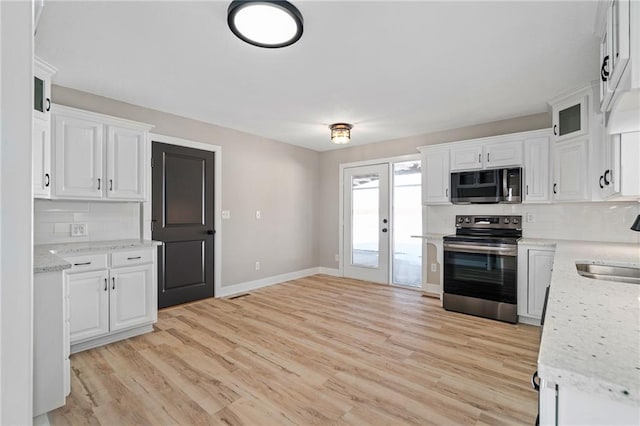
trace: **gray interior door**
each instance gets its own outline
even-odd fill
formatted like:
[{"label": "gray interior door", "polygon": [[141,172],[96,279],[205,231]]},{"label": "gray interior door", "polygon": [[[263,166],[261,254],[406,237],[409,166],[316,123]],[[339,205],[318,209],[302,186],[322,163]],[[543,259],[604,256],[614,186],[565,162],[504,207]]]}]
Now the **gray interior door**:
[{"label": "gray interior door", "polygon": [[214,230],[214,153],[207,151],[166,144],[154,141],[152,145],[152,218],[153,224],[152,239],[164,242],[158,249],[158,304],[160,308],[214,296],[213,268]]}]

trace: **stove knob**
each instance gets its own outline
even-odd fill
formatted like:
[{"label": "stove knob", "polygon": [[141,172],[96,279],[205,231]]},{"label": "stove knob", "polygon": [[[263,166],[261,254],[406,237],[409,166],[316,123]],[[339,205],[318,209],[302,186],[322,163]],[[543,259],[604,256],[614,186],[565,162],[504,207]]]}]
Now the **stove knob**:
[{"label": "stove knob", "polygon": [[457,219],[457,223],[462,223],[464,219],[462,217],[458,217]]},{"label": "stove knob", "polygon": [[507,224],[511,223],[510,222],[510,220],[508,217],[504,219],[504,223]]},{"label": "stove knob", "polygon": [[513,217],[515,218],[512,219],[512,223],[514,224],[518,224],[519,222],[518,218]]},{"label": "stove knob", "polygon": [[470,223],[470,218],[468,217],[467,216],[464,220],[465,223]]}]

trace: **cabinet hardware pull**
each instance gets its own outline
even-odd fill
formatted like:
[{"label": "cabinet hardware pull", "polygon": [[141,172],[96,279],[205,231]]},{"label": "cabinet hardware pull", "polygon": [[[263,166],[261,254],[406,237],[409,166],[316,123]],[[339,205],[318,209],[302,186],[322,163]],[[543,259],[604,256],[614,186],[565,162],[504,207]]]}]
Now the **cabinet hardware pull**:
[{"label": "cabinet hardware pull", "polygon": [[85,262],[83,263],[74,263],[74,266],[80,266],[89,265],[92,263],[90,262]]},{"label": "cabinet hardware pull", "polygon": [[531,379],[531,383],[534,390],[539,391],[540,387],[538,379],[538,371],[535,371],[532,376]]},{"label": "cabinet hardware pull", "polygon": [[604,188],[603,183],[603,176],[601,175],[599,179],[599,185],[602,190]]},{"label": "cabinet hardware pull", "polygon": [[609,186],[611,182],[606,176],[611,174],[611,172],[608,168],[608,170],[606,170],[603,177],[604,177],[604,184],[607,186]]},{"label": "cabinet hardware pull", "polygon": [[449,188],[446,188],[445,191],[445,196],[448,197],[449,197]]},{"label": "cabinet hardware pull", "polygon": [[50,112],[51,104],[50,98],[46,98],[46,102],[47,104],[46,109],[47,113],[49,110]]},{"label": "cabinet hardware pull", "polygon": [[115,277],[112,277],[112,290],[115,290]]},{"label": "cabinet hardware pull", "polygon": [[479,155],[479,162],[480,164],[482,160],[481,159],[481,152]]},{"label": "cabinet hardware pull", "polygon": [[98,178],[98,188],[96,189],[100,190],[101,188],[101,178]]},{"label": "cabinet hardware pull", "polygon": [[108,289],[108,280],[106,277],[104,280],[105,284],[104,291],[107,291]]},{"label": "cabinet hardware pull", "polygon": [[49,173],[46,173],[45,176],[45,187],[49,187],[50,185],[50,177]]},{"label": "cabinet hardware pull", "polygon": [[557,130],[556,132],[557,126],[558,125],[554,125],[553,128],[553,134],[557,136]]},{"label": "cabinet hardware pull", "polygon": [[109,179],[110,186],[109,190],[112,191],[113,191],[113,179]]},{"label": "cabinet hardware pull", "polygon": [[141,259],[141,256],[138,256],[134,257],[128,257],[127,260],[132,260]]},{"label": "cabinet hardware pull", "polygon": [[526,195],[528,195],[529,190],[528,189],[528,185],[526,185]]},{"label": "cabinet hardware pull", "polygon": [[490,153],[487,153],[487,162],[490,162]]},{"label": "cabinet hardware pull", "polygon": [[609,75],[609,71],[606,69],[608,65],[609,57],[608,55],[604,57],[603,62],[601,68],[601,78],[603,82],[606,82],[608,79]]},{"label": "cabinet hardware pull", "polygon": [[556,194],[557,194],[557,184],[554,183],[553,188],[553,193]]},{"label": "cabinet hardware pull", "polygon": [[382,232],[385,233],[389,230],[386,228],[382,228]]}]

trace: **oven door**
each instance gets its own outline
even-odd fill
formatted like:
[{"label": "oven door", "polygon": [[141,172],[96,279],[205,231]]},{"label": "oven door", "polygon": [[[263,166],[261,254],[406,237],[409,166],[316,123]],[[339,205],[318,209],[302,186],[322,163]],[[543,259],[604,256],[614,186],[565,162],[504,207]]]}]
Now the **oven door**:
[{"label": "oven door", "polygon": [[458,295],[511,304],[516,304],[517,270],[517,246],[509,244],[473,243],[465,242],[444,242],[444,293]]}]

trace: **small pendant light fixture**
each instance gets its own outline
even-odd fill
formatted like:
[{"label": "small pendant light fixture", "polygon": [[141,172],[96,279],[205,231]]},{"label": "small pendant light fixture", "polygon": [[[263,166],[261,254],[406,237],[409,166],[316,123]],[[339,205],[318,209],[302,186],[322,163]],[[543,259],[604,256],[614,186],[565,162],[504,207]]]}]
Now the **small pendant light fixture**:
[{"label": "small pendant light fixture", "polygon": [[297,8],[287,1],[269,0],[237,0],[231,2],[227,11],[228,17],[228,26],[235,35],[242,40],[255,46],[266,48],[279,48],[291,45],[301,38],[303,31],[303,17]]},{"label": "small pendant light fixture", "polygon": [[353,127],[353,125],[345,123],[336,123],[329,126],[331,133],[331,142],[335,144],[348,144],[350,141],[350,132]]},{"label": "small pendant light fixture", "polygon": [[638,215],[635,220],[630,229],[636,231],[640,232],[640,215]]}]

